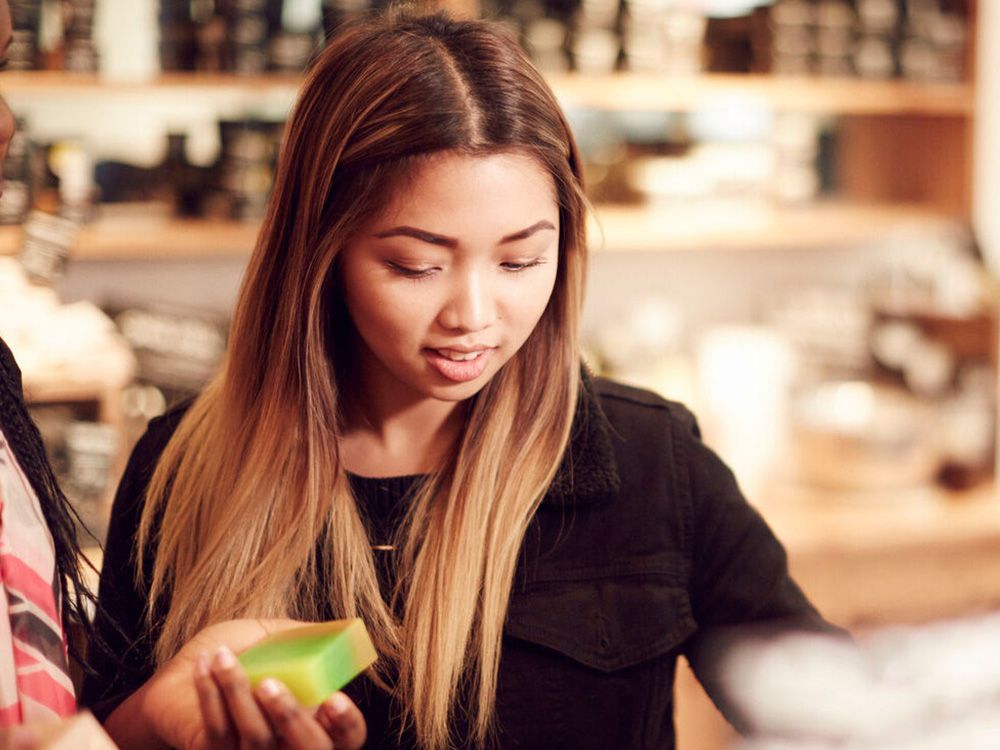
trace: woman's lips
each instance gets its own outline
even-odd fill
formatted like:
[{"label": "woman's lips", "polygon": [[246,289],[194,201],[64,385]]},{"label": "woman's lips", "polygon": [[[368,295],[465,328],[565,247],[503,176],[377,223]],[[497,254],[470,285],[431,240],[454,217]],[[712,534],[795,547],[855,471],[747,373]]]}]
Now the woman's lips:
[{"label": "woman's lips", "polygon": [[443,377],[454,382],[466,382],[474,380],[481,376],[485,370],[493,352],[494,348],[487,348],[473,352],[462,352],[455,350],[427,348],[422,351],[429,362]]}]

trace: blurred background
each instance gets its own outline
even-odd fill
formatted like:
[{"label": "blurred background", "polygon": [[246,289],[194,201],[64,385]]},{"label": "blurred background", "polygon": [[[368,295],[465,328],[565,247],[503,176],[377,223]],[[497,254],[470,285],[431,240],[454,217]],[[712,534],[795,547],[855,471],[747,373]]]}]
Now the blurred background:
[{"label": "blurred background", "polygon": [[[592,203],[591,264],[584,328],[587,360],[593,369],[688,403],[698,414],[706,440],[734,468],[744,490],[786,543],[795,576],[828,618],[852,630],[965,616],[1000,608],[1000,498],[995,483],[997,407],[997,267],[1000,257],[1000,7],[981,0],[450,0],[452,10],[498,19],[528,48],[570,116],[584,156]],[[11,0],[16,35],[0,88],[18,119],[18,133],[4,164],[6,187],[0,205],[0,328],[24,370],[27,395],[68,493],[100,538],[123,461],[149,419],[202,387],[224,352],[229,316],[267,199],[283,126],[306,65],[339,22],[383,3],[353,0]],[[684,672],[679,687],[681,748],[726,748],[732,737]]]}]

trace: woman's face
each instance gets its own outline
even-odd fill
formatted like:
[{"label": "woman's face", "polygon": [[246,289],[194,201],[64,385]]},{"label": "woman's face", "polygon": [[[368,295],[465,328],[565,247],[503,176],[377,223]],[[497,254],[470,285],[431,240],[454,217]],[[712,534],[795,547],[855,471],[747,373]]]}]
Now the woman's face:
[{"label": "woman's face", "polygon": [[523,154],[508,153],[479,156],[445,153],[419,162],[413,173],[401,180],[385,209],[347,244],[341,254],[341,273],[347,309],[361,339],[360,372],[366,393],[395,402],[432,399],[456,403],[477,393],[525,342],[546,308],[556,280],[560,226],[555,186],[551,175],[535,160]]}]

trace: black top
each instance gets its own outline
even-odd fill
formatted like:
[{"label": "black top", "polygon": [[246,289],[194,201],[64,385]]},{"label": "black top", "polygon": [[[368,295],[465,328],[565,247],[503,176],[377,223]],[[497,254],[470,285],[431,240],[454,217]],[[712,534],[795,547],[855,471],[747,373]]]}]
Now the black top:
[{"label": "black top", "polygon": [[391,544],[393,536],[408,508],[408,502],[418,488],[422,477],[417,475],[377,478],[372,478],[349,474],[350,486],[362,512],[372,545],[378,546]]},{"label": "black top", "polygon": [[[419,488],[422,477],[414,475],[382,478],[370,478],[349,474],[351,488],[361,510],[371,543],[381,590],[384,598],[388,599],[395,585],[394,560],[396,553],[393,548],[394,534],[401,524],[415,491]],[[325,572],[325,567],[321,565],[318,569]]]},{"label": "black top", "polygon": [[[713,698],[726,710],[713,668],[715,648],[735,626],[828,628],[789,577],[784,550],[756,511],[744,500],[729,469],[701,442],[695,420],[683,406],[606,380],[585,378],[570,445],[549,491],[530,526],[522,548],[505,626],[495,712],[501,748],[673,748],[673,684],[677,656],[685,654]],[[98,626],[124,657],[124,670],[96,659],[97,678],[86,681],[81,701],[102,718],[151,675],[151,636],[142,626],[144,595],[134,584],[128,567],[149,476],[183,412],[176,410],[153,422],[133,452],[114,503],[101,582]],[[406,505],[399,502],[417,479],[411,477],[386,480],[352,478],[352,487],[365,505],[375,541],[383,541]],[[358,703],[369,725],[369,748],[413,747],[408,736],[397,742],[394,706],[365,678],[358,678],[345,691]],[[107,614],[119,620],[127,639],[107,627]]]}]

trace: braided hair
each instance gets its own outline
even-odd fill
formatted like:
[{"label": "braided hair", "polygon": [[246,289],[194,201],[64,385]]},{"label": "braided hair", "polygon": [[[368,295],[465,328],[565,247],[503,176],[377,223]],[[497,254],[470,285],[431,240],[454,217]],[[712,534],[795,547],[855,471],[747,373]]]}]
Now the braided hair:
[{"label": "braided hair", "polygon": [[41,509],[54,543],[56,569],[62,607],[64,633],[82,632],[85,644],[77,644],[73,638],[67,638],[70,657],[85,671],[89,671],[85,659],[86,646],[108,649],[97,639],[88,613],[96,604],[96,597],[84,581],[84,565],[96,573],[96,567],[81,554],[75,531],[79,516],[58,485],[47,457],[39,431],[29,415],[23,398],[20,371],[7,345],[0,337],[0,426],[6,439],[38,498]]}]

